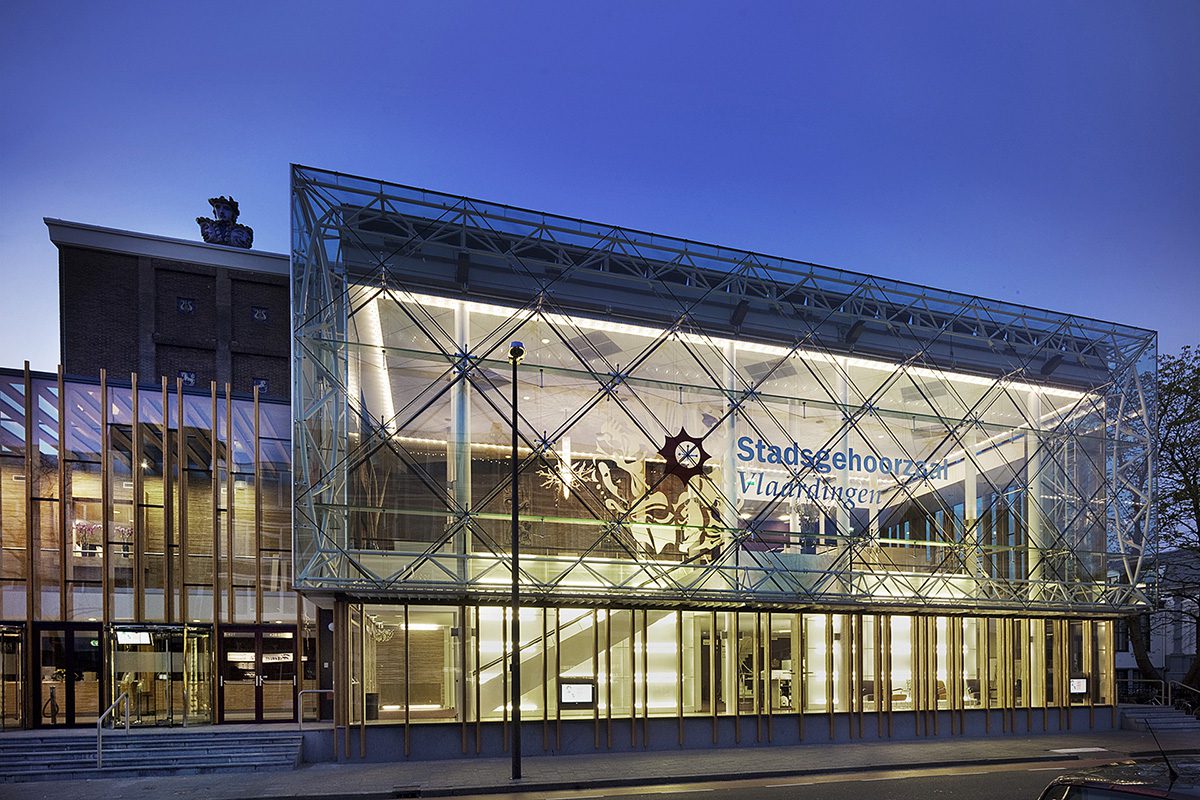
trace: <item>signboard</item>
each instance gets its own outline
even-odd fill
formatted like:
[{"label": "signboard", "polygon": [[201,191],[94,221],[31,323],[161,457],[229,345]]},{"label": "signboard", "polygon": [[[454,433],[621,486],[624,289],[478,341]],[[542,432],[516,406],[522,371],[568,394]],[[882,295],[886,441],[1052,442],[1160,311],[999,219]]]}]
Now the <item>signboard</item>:
[{"label": "signboard", "polygon": [[117,644],[122,645],[150,645],[151,641],[150,632],[144,631],[116,630],[116,636]]},{"label": "signboard", "polygon": [[1069,690],[1071,694],[1082,694],[1088,692],[1087,683],[1087,678],[1071,678],[1069,682]]},{"label": "signboard", "polygon": [[596,699],[596,685],[591,679],[577,679],[559,678],[559,706],[564,709],[591,709],[595,707]]}]

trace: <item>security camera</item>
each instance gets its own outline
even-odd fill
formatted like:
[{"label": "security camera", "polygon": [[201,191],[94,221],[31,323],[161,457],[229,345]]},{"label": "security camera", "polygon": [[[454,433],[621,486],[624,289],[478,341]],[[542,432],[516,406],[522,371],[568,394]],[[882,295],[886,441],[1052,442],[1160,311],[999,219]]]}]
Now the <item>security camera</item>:
[{"label": "security camera", "polygon": [[519,341],[513,341],[510,346],[509,357],[510,361],[518,363],[522,360],[525,354],[525,349],[523,343]]}]

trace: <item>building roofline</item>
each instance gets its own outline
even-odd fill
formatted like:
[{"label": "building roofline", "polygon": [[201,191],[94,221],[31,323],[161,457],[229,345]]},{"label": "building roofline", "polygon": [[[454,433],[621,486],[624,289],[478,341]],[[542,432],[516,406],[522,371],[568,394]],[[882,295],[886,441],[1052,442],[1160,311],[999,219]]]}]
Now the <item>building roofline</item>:
[{"label": "building roofline", "polygon": [[[794,269],[801,273],[815,271],[823,277],[836,276],[850,281],[887,283],[918,295],[927,293],[952,298],[957,302],[975,301],[998,309],[1047,315],[1060,319],[1071,319],[1090,322],[1157,337],[1158,330],[1093,317],[918,283],[850,269],[774,255],[727,245],[719,245],[701,240],[648,231],[641,229],[545,211],[374,178],[356,174],[293,162],[291,168],[294,195],[297,172],[310,172],[372,184],[384,185],[403,192],[410,193],[431,205],[437,205],[438,200],[470,206],[477,213],[485,213],[484,208],[491,207],[514,212],[521,215],[608,231],[617,230],[653,241],[670,242],[686,251],[692,245],[737,261],[747,257],[761,259],[765,268],[778,267]],[[341,187],[351,191],[361,187]]]},{"label": "building roofline", "polygon": [[283,276],[290,276],[290,264],[288,255],[259,250],[245,249],[130,231],[46,217],[42,220],[48,226],[50,241],[58,247],[69,246],[195,263],[226,268],[275,274]]}]

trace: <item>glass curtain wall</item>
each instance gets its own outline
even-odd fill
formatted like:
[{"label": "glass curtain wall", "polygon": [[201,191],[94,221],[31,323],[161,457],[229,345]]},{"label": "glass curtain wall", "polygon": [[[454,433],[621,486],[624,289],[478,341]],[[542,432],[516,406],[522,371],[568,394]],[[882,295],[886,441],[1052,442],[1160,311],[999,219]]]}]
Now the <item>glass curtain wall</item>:
[{"label": "glass curtain wall", "polygon": [[[411,580],[456,583],[483,594],[507,584],[503,557],[509,546],[512,389],[503,345],[513,338],[527,343],[517,385],[523,565],[533,586],[553,586],[555,593],[676,596],[685,585],[695,596],[854,597],[870,602],[916,597],[928,604],[1052,605],[1103,604],[1111,589],[1105,567],[1107,398],[1100,393],[756,344],[445,299],[361,286],[347,290],[356,314],[349,323],[345,475],[339,491],[322,496],[321,511],[366,572],[404,570]],[[445,356],[464,350],[473,354],[466,370]],[[619,385],[604,382],[623,363]]]},{"label": "glass curtain wall", "polygon": [[[125,690],[137,695],[139,718],[149,725],[213,720],[214,628],[227,624],[279,626],[306,631],[302,658],[315,658],[315,607],[302,601],[292,588],[290,406],[230,395],[226,389],[185,393],[179,382],[131,385],[102,379],[92,382],[36,373],[0,371],[0,629],[3,633],[3,725],[81,723]],[[37,686],[24,687],[18,652],[34,653]],[[301,684],[315,686],[316,670],[307,664]],[[139,645],[118,643],[117,636],[138,638]]]},{"label": "glass curtain wall", "polygon": [[[881,716],[896,712],[962,711],[987,708],[1058,708],[1052,684],[1058,671],[1067,670],[1075,683],[1069,687],[1073,706],[1111,704],[1112,665],[1102,644],[1112,628],[1108,620],[1009,620],[996,618],[819,613],[534,608],[521,610],[522,715],[526,723],[592,719],[606,737],[612,720],[686,716],[730,716],[750,719],[787,714]],[[352,606],[347,650],[354,693],[352,723],[508,722],[511,715],[509,613],[506,608],[377,605]],[[1071,631],[1076,640],[1068,650],[1022,635],[1036,622]],[[996,639],[995,628],[1011,631],[1007,644]]]}]

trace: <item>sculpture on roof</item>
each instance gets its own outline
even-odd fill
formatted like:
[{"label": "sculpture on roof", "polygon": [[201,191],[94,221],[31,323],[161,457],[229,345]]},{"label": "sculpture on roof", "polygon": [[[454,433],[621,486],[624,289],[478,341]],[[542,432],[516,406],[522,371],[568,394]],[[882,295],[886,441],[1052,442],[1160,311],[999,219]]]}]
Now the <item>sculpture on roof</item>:
[{"label": "sculpture on roof", "polygon": [[213,210],[213,218],[197,216],[196,220],[200,227],[202,236],[206,243],[225,245],[250,249],[253,242],[253,230],[248,226],[237,222],[239,211],[238,203],[231,197],[219,196],[208,200]]}]

